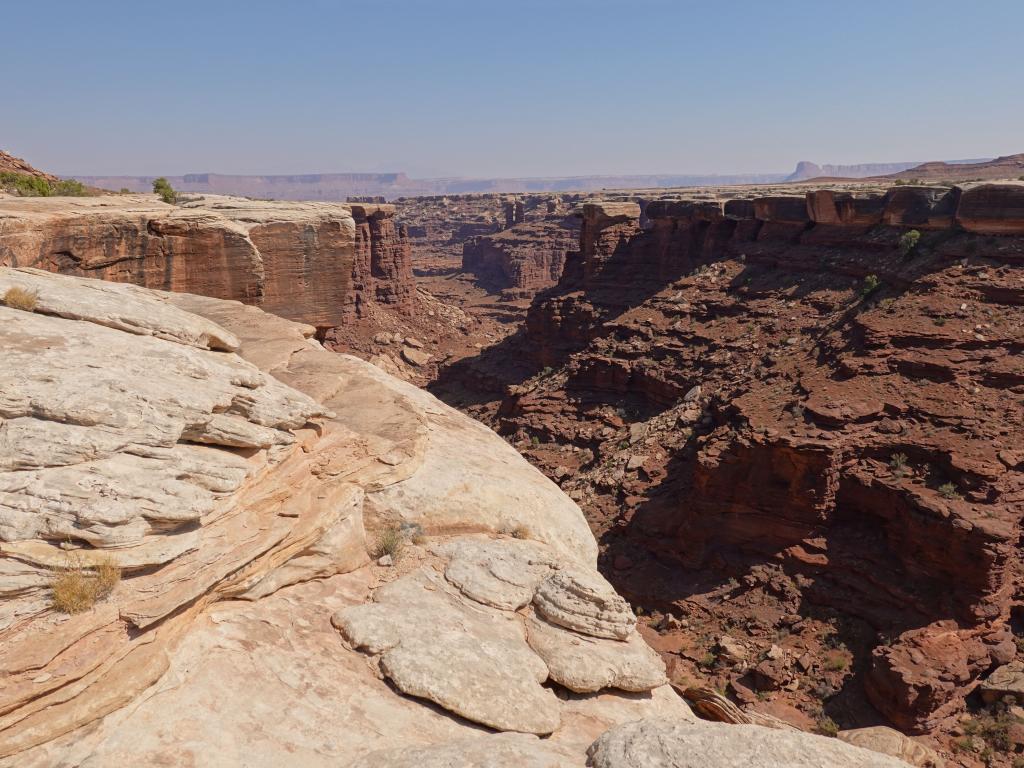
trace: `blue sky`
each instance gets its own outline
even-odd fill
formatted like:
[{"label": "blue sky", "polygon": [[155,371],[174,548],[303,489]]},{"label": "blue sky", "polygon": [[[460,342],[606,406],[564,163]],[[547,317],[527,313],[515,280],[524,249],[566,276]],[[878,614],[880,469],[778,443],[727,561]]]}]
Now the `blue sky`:
[{"label": "blue sky", "polygon": [[630,0],[441,0],[241,2],[131,2],[27,0],[2,5],[0,146],[48,170],[68,174],[264,173],[404,170],[413,175],[524,176],[644,173],[699,173],[788,170],[801,158],[826,163],[972,158],[1024,151],[1024,1],[864,0],[853,2]]}]

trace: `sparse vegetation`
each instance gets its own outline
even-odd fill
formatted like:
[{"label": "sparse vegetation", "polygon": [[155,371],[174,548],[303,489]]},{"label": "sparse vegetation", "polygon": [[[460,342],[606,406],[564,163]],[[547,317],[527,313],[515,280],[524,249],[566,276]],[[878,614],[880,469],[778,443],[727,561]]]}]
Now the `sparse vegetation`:
[{"label": "sparse vegetation", "polygon": [[[970,718],[962,722],[964,736],[954,742],[954,752],[975,753],[985,765],[1005,765],[1005,762],[997,762],[998,758],[1006,759],[1014,750],[1014,740],[1011,735],[1011,729],[1024,723],[1021,719],[1011,712],[1011,708],[1015,707],[1016,700],[1012,697],[1007,697],[1000,702],[986,707]],[[1016,767],[1016,760],[1011,764]]]},{"label": "sparse vegetation", "polygon": [[830,717],[823,715],[816,722],[816,732],[822,735],[830,737],[836,737],[840,729],[837,723]]},{"label": "sparse vegetation", "polygon": [[697,663],[698,667],[705,670],[710,670],[716,666],[718,659],[716,654],[710,651],[709,650]]},{"label": "sparse vegetation", "polygon": [[947,499],[953,500],[962,498],[962,496],[959,492],[957,486],[951,482],[947,482],[940,485],[937,489],[940,495]]},{"label": "sparse vegetation", "polygon": [[372,554],[375,559],[387,555],[391,557],[393,561],[397,562],[402,554],[406,543],[406,539],[405,535],[399,526],[393,525],[380,530],[377,534],[374,549]]},{"label": "sparse vegetation", "polygon": [[153,181],[153,190],[160,198],[164,202],[170,204],[175,204],[178,199],[178,194],[173,188],[165,177],[159,177]]},{"label": "sparse vegetation", "polygon": [[521,524],[516,526],[510,531],[510,535],[514,538],[519,539],[526,539],[530,538],[531,532],[527,526]]},{"label": "sparse vegetation", "polygon": [[891,456],[889,463],[889,467],[895,476],[900,477],[904,476],[906,473],[908,458],[904,453],[896,453]]},{"label": "sparse vegetation", "polygon": [[824,666],[827,671],[836,672],[846,670],[848,663],[845,657],[835,654],[837,655],[830,655],[826,660]]},{"label": "sparse vegetation", "polygon": [[37,291],[22,288],[18,286],[13,286],[4,293],[3,300],[3,304],[11,308],[30,312],[34,311],[37,305],[38,295]]},{"label": "sparse vegetation", "polygon": [[0,189],[9,193],[25,197],[76,196],[87,196],[91,192],[80,182],[73,179],[64,179],[52,182],[42,177],[13,172],[2,172],[0,176]]},{"label": "sparse vegetation", "polygon": [[869,274],[864,279],[861,290],[861,295],[863,298],[867,298],[881,287],[881,282],[877,276],[873,274]]},{"label": "sparse vegetation", "polygon": [[922,234],[917,230],[910,230],[902,235],[899,240],[899,249],[903,257],[906,258],[913,254],[919,243]]},{"label": "sparse vegetation", "polygon": [[95,603],[109,595],[115,588],[121,577],[120,569],[112,558],[107,557],[87,566],[80,555],[69,555],[67,563],[57,574],[51,584],[51,604],[54,609],[63,613],[76,614],[91,609]]},{"label": "sparse vegetation", "polygon": [[74,196],[78,197],[87,196],[90,194],[84,184],[74,179],[62,179],[51,185],[51,194],[57,196]]}]

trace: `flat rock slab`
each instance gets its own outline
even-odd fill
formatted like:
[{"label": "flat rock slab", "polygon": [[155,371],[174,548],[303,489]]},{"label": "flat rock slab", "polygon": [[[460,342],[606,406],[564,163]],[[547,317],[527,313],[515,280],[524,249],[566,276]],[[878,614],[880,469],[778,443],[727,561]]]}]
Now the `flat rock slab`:
[{"label": "flat rock slab", "polygon": [[572,567],[553,573],[539,587],[533,601],[538,614],[553,623],[580,633],[604,638],[626,640],[634,630],[636,622],[635,616],[626,602],[598,572]]},{"label": "flat rock slab", "polygon": [[667,683],[664,663],[655,651],[635,631],[624,641],[585,636],[550,623],[539,617],[531,616],[527,623],[528,641],[531,647],[546,663],[551,679],[577,693],[593,692],[606,688],[614,688],[634,692],[648,691]]},{"label": "flat rock slab", "polygon": [[453,713],[499,730],[541,734],[552,733],[560,723],[558,701],[553,692],[540,685],[548,678],[548,669],[526,644],[522,622],[518,616],[490,609],[447,592],[442,577],[422,569],[378,589],[373,603],[340,610],[331,619],[351,646],[379,656],[381,671],[404,693],[433,701]]},{"label": "flat rock slab", "polygon": [[555,568],[557,557],[550,549],[538,543],[513,539],[500,540],[461,538],[443,544],[436,548],[437,554],[450,558],[444,576],[465,595],[485,605],[506,610],[516,610],[530,603],[538,586]]},{"label": "flat rock slab", "polygon": [[576,768],[579,763],[558,752],[548,743],[530,735],[514,733],[504,733],[427,747],[383,750],[366,756],[353,764],[351,768]]},{"label": "flat rock slab", "polygon": [[895,758],[868,751],[837,740],[796,731],[783,731],[755,725],[738,725],[708,722],[682,723],[659,719],[646,719],[612,728],[595,741],[588,750],[590,768],[710,768],[861,768],[906,768],[906,764]]}]

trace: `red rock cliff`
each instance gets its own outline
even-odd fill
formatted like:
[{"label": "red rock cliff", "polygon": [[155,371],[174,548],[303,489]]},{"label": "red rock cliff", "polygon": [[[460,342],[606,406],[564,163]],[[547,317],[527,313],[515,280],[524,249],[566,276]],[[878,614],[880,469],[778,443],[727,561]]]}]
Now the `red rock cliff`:
[{"label": "red rock cliff", "polygon": [[[889,720],[907,731],[927,731],[946,724],[985,673],[1016,655],[1010,623],[1021,565],[1021,505],[1024,500],[1024,368],[1019,350],[1024,349],[1024,185],[986,185],[962,188],[900,187],[883,196],[825,192],[725,202],[653,201],[645,207],[648,225],[641,229],[638,205],[611,202],[585,206],[580,249],[556,287],[538,296],[529,312],[524,347],[546,371],[511,390],[498,425],[506,434],[539,436],[537,460],[582,502],[610,545],[659,553],[704,579],[715,571],[741,580],[741,590],[772,589],[782,612],[826,608],[864,628],[850,636],[858,685]],[[736,685],[781,685],[790,677],[769,665]]]},{"label": "red rock cliff", "polygon": [[414,287],[405,232],[394,224],[394,209],[386,206],[256,201],[209,195],[186,200],[181,206],[167,206],[147,196],[108,196],[92,198],[7,198],[0,201],[0,265],[37,267],[59,272],[132,283],[141,286],[232,299],[260,306],[268,311],[324,329],[342,325],[376,302],[401,312],[410,312]]}]

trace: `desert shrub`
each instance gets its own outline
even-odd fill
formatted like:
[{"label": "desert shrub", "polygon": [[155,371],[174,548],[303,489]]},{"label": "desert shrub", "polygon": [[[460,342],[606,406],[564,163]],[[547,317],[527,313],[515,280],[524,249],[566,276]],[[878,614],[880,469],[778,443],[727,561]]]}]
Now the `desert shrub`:
[{"label": "desert shrub", "polygon": [[406,538],[399,526],[390,526],[380,530],[377,534],[373,554],[373,558],[379,558],[389,554],[396,563],[401,556],[406,543]]},{"label": "desert shrub", "polygon": [[66,565],[58,571],[51,584],[51,604],[54,609],[63,613],[72,614],[84,612],[111,593],[121,578],[120,569],[112,558],[104,558],[91,565],[86,565],[80,556],[69,556]]},{"label": "desert shrub", "polygon": [[819,734],[830,737],[836,737],[840,729],[837,723],[832,718],[823,715],[822,717],[818,718],[815,729]]},{"label": "desert shrub", "polygon": [[516,526],[511,530],[510,534],[513,538],[520,539],[528,539],[531,534],[530,529],[526,526],[521,524]]},{"label": "desert shrub", "polygon": [[11,308],[30,312],[34,311],[37,305],[38,295],[37,291],[22,288],[18,286],[13,286],[4,293],[3,300],[3,304]]},{"label": "desert shrub", "polygon": [[178,198],[178,194],[173,188],[165,177],[159,177],[153,181],[153,190],[160,198],[164,202],[170,204],[176,203]]},{"label": "desert shrub", "polygon": [[50,196],[52,192],[50,184],[45,178],[12,172],[0,173],[0,188],[8,192],[22,196],[32,197],[43,196]]},{"label": "desert shrub", "polygon": [[908,257],[914,252],[918,245],[922,234],[917,230],[910,230],[902,235],[899,240],[899,249],[903,257]]},{"label": "desert shrub", "polygon": [[58,196],[74,196],[79,197],[91,194],[84,184],[74,179],[63,179],[56,182],[51,185],[51,194]]},{"label": "desert shrub", "polygon": [[893,473],[898,476],[904,476],[907,467],[908,457],[902,453],[896,453],[891,456],[889,463],[889,466]]},{"label": "desert shrub", "polygon": [[937,490],[945,499],[958,499],[962,498],[955,484],[951,482],[946,482],[939,486]]},{"label": "desert shrub", "polygon": [[826,659],[824,666],[826,670],[834,672],[842,671],[846,669],[848,664],[847,659],[840,655],[831,655]]},{"label": "desert shrub", "polygon": [[91,194],[87,187],[77,180],[71,179],[63,179],[51,183],[45,178],[13,172],[2,172],[0,176],[0,189],[20,196],[31,197],[66,196],[87,196]]},{"label": "desert shrub", "polygon": [[881,287],[881,282],[877,276],[873,274],[869,274],[864,279],[861,290],[862,297],[866,298],[876,291]]}]

